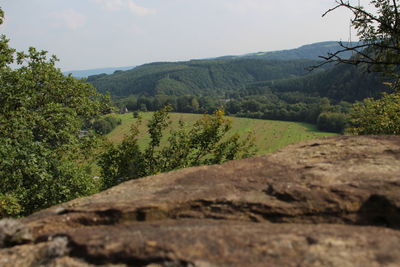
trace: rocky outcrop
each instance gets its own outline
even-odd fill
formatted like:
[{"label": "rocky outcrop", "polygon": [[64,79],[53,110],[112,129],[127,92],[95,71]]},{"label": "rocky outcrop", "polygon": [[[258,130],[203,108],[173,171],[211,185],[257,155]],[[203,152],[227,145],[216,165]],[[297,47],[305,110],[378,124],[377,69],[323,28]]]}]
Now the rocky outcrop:
[{"label": "rocky outcrop", "polygon": [[191,168],[130,181],[90,197],[79,199],[38,212],[17,222],[29,230],[31,241],[24,239],[24,243],[10,243],[0,250],[0,266],[251,266],[400,266],[400,137],[373,137],[337,137],[318,140],[291,146],[270,155],[230,162],[220,165]]}]

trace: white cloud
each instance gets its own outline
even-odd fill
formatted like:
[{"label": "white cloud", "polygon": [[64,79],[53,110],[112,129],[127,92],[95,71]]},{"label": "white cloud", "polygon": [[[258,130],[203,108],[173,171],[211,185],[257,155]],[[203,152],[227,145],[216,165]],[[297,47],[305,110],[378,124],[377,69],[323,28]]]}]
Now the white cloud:
[{"label": "white cloud", "polygon": [[279,14],[283,14],[286,12],[293,10],[298,10],[311,9],[320,3],[320,0],[294,1],[287,1],[265,0],[229,0],[225,2],[225,6],[227,10],[239,13],[265,12],[278,12]]},{"label": "white cloud", "polygon": [[125,5],[125,1],[121,0],[90,0],[93,2],[99,4],[104,8],[107,10],[112,11],[117,11],[122,9]]},{"label": "white cloud", "polygon": [[129,9],[133,14],[141,16],[151,15],[156,13],[157,12],[153,9],[143,7],[136,4],[132,1],[128,1],[127,4]]},{"label": "white cloud", "polygon": [[128,10],[135,15],[142,16],[151,15],[156,13],[156,10],[153,9],[140,6],[133,1],[131,0],[90,0],[93,2],[100,5],[104,8],[109,11],[118,11],[126,9]]},{"label": "white cloud", "polygon": [[63,26],[67,27],[68,29],[75,30],[82,27],[86,24],[86,17],[80,13],[72,9],[66,9],[62,11],[57,13],[53,13],[53,17],[63,24]]}]

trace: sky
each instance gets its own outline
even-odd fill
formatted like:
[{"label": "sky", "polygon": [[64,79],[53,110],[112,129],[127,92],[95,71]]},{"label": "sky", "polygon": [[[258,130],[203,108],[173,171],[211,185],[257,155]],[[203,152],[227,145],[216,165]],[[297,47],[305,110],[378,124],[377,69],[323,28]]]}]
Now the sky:
[{"label": "sky", "polygon": [[5,13],[5,23],[0,26],[0,33],[6,35],[10,40],[10,46],[20,51],[25,50],[32,46],[55,55],[60,59],[58,66],[64,71],[111,67],[133,66],[156,61],[179,61],[230,55],[236,55],[262,51],[268,51],[297,48],[301,45],[324,41],[349,40],[350,33],[349,26],[351,14],[346,10],[337,10],[322,18],[324,12],[335,5],[335,0],[116,0],[0,0],[0,6]]}]

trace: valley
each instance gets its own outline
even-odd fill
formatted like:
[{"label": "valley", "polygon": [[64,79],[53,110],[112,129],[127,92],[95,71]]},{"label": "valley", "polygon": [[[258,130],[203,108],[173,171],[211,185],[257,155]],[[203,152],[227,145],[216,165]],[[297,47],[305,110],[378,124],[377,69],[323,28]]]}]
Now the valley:
[{"label": "valley", "polygon": [[[369,97],[379,98],[383,92],[390,92],[389,88],[383,84],[383,79],[379,74],[367,72],[366,66],[360,64],[359,66],[326,64],[317,68],[313,68],[321,64],[320,56],[336,52],[340,47],[337,42],[323,42],[305,45],[296,49],[246,54],[239,56],[227,56],[210,59],[175,62],[156,62],[139,66],[133,69],[112,74],[101,74],[89,76],[87,81],[92,84],[102,93],[109,93],[119,108],[127,107],[131,111],[156,111],[166,105],[171,105],[176,112],[201,114],[210,113],[222,106],[230,116],[260,119],[304,122],[314,124],[320,130],[338,133],[343,133],[348,126],[349,119],[347,115],[350,111],[353,103]],[[348,52],[344,57],[351,57]],[[355,45],[358,43],[350,43],[346,45]]]}]

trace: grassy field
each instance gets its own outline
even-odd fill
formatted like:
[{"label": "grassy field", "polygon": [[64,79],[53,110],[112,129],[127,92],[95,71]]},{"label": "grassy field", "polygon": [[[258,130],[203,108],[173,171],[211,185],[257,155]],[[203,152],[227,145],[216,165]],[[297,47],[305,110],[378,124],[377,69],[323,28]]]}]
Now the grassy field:
[{"label": "grassy field", "polygon": [[[272,152],[290,144],[306,140],[314,139],[325,136],[333,136],[337,134],[318,131],[314,125],[305,123],[278,121],[241,118],[236,118],[232,117],[232,133],[246,134],[247,132],[254,131],[256,136],[256,143],[258,150],[258,154],[264,154]],[[123,138],[129,132],[131,124],[135,122],[132,112],[127,114],[117,115],[122,121],[123,123],[106,136],[112,143],[119,143]],[[179,120],[183,120],[188,126],[201,117],[203,115],[195,114],[170,113],[170,119],[172,123],[172,127],[176,127]],[[152,112],[140,113],[143,122],[140,128],[141,135],[140,138],[140,145],[144,146],[149,140],[146,134],[147,127],[145,126],[147,122],[152,116]]]}]

